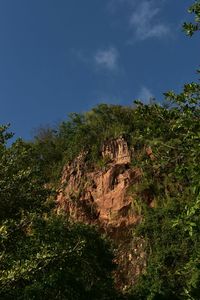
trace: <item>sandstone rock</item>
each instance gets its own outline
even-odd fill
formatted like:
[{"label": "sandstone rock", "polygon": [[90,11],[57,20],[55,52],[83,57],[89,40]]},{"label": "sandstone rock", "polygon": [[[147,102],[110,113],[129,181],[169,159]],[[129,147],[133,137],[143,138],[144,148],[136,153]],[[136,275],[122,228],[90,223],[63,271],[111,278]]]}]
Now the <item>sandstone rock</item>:
[{"label": "sandstone rock", "polygon": [[[116,248],[115,251],[118,268],[115,273],[116,287],[123,290],[134,284],[137,277],[145,267],[146,260],[144,250],[144,245],[142,240],[133,240],[132,233],[132,228],[139,222],[141,217],[135,212],[132,204],[134,200],[134,196],[129,194],[129,190],[131,186],[141,181],[142,175],[141,169],[132,167],[131,162],[134,152],[129,149],[126,141],[121,137],[106,142],[103,146],[101,155],[103,160],[106,162],[103,168],[88,169],[86,158],[87,153],[82,153],[72,162],[64,167],[61,183],[61,187],[57,198],[58,210],[64,210],[74,221],[82,221],[91,224],[98,224],[101,231],[106,232],[114,242]],[[151,157],[150,149],[149,148],[148,152]]]},{"label": "sandstone rock", "polygon": [[109,157],[113,163],[120,164],[129,164],[131,161],[131,154],[128,147],[127,142],[121,136],[121,138],[110,140],[105,143],[104,144],[102,148],[102,156],[105,157]]},{"label": "sandstone rock", "polygon": [[132,197],[128,195],[127,191],[133,181],[139,174],[138,170],[134,170],[130,165],[131,159],[131,154],[128,148],[127,142],[122,137],[105,143],[102,148],[102,158],[108,157],[109,161],[107,165],[107,170],[103,170],[87,171],[85,160],[85,154],[82,154],[71,163],[64,167],[62,179],[62,187],[57,198],[57,202],[60,209],[67,211],[69,215],[75,217],[76,219],[90,222],[97,220],[103,224],[107,224],[116,226],[120,226],[124,223],[127,225],[137,222],[137,218],[134,214],[131,207],[132,201]]}]

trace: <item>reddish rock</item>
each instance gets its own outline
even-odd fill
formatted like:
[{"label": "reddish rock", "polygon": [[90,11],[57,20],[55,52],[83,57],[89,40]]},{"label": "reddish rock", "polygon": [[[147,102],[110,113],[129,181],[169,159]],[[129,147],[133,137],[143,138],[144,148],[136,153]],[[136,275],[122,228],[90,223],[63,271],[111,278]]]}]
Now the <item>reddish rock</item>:
[{"label": "reddish rock", "polygon": [[105,158],[109,161],[106,165],[106,170],[87,171],[85,160],[86,155],[82,154],[71,163],[66,166],[63,171],[62,182],[62,187],[58,196],[57,201],[59,208],[64,210],[77,219],[91,222],[97,220],[105,225],[107,224],[116,226],[120,226],[121,222],[127,225],[137,222],[137,216],[135,216],[132,207],[132,197],[127,192],[129,187],[136,178],[141,175],[138,170],[134,170],[130,165],[131,159],[131,154],[128,148],[127,142],[122,138],[106,142],[102,149],[102,158]]},{"label": "reddish rock", "polygon": [[[61,188],[57,198],[58,210],[64,210],[74,221],[82,221],[87,223],[98,224],[101,230],[105,231],[114,240],[115,248],[116,260],[119,266],[115,274],[116,285],[119,289],[123,290],[134,284],[138,275],[142,272],[145,267],[146,261],[144,249],[145,245],[143,239],[133,239],[132,234],[133,226],[139,222],[141,217],[134,211],[134,195],[128,192],[132,185],[136,185],[142,180],[142,173],[141,169],[132,167],[131,160],[133,159],[134,151],[129,150],[127,142],[122,138],[117,138],[106,142],[102,148],[102,154],[103,167],[99,168],[89,169],[86,159],[87,153],[83,153],[72,162],[64,167],[61,183]],[[149,155],[152,155],[149,150]]]}]

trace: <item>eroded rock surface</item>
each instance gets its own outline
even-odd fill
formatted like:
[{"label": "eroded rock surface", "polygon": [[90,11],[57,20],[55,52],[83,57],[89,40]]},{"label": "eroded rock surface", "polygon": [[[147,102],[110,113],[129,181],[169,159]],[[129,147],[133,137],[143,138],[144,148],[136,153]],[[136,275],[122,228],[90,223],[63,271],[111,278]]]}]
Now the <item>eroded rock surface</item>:
[{"label": "eroded rock surface", "polygon": [[102,149],[102,157],[108,161],[105,166],[106,167],[99,170],[87,171],[87,167],[85,161],[85,155],[83,154],[78,157],[70,164],[66,166],[63,171],[62,182],[62,188],[58,196],[57,201],[60,208],[68,212],[71,217],[89,222],[98,221],[105,225],[109,224],[115,226],[128,225],[136,222],[137,218],[132,209],[132,198],[128,193],[128,189],[138,174],[130,165],[131,161],[131,152],[128,148],[127,142],[122,137],[105,143]]},{"label": "eroded rock surface", "polygon": [[146,262],[144,248],[144,241],[132,238],[132,229],[141,219],[134,210],[133,205],[134,195],[129,192],[130,187],[138,182],[142,178],[141,170],[132,167],[131,162],[134,152],[129,149],[126,141],[122,138],[108,141],[102,146],[102,159],[105,163],[101,167],[95,167],[92,171],[88,169],[86,158],[86,154],[79,155],[72,163],[65,166],[63,172],[61,188],[57,198],[58,210],[64,210],[74,221],[82,221],[91,224],[98,224],[100,229],[105,231],[114,242],[115,246],[116,261],[118,265],[115,275],[116,285],[120,290],[124,290],[135,283],[138,275],[144,270]]}]

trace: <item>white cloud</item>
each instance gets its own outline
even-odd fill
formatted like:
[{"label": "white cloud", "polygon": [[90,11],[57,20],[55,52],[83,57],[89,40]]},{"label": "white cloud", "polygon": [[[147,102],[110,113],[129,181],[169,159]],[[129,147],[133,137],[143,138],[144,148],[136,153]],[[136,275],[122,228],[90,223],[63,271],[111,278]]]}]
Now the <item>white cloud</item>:
[{"label": "white cloud", "polygon": [[138,40],[145,40],[149,38],[159,38],[169,35],[170,31],[169,25],[165,23],[159,19],[163,6],[166,2],[166,0],[109,0],[108,8],[111,13],[120,13],[121,10],[124,9],[127,11],[127,19],[130,27],[134,34],[134,37]]},{"label": "white cloud", "polygon": [[95,55],[94,58],[95,64],[99,67],[106,69],[110,71],[114,71],[118,69],[118,62],[119,54],[116,48],[112,47],[110,47],[110,48],[102,50],[98,50]]},{"label": "white cloud", "polygon": [[120,72],[121,74],[122,70],[120,69],[119,62],[119,51],[114,47],[109,47],[107,48],[101,49],[101,48],[92,53],[88,51],[73,49],[71,49],[71,55],[77,59],[75,60],[77,60],[91,68],[96,68],[96,70],[103,70],[118,74]]},{"label": "white cloud", "polygon": [[151,91],[147,88],[148,87],[143,86],[140,91],[137,97],[137,99],[141,100],[143,103],[148,104],[155,98]]},{"label": "white cloud", "polygon": [[138,5],[136,9],[134,9],[129,21],[131,27],[134,31],[138,39],[143,40],[154,37],[159,38],[169,34],[169,28],[167,25],[157,21],[159,13],[161,9],[156,3],[155,1],[144,1]]}]

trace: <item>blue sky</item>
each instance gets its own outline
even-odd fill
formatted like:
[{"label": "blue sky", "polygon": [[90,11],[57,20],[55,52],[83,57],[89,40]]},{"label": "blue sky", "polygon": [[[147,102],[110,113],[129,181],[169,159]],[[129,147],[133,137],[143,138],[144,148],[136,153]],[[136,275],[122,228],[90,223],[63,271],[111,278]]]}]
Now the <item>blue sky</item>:
[{"label": "blue sky", "polygon": [[141,98],[147,102],[150,97],[154,97],[161,102],[163,98],[162,93],[170,89],[180,91],[184,83],[197,79],[195,72],[199,65],[200,42],[198,34],[191,39],[182,34],[181,24],[190,18],[186,10],[194,1],[170,0],[45,0],[0,0],[0,123],[11,123],[11,128],[17,135],[30,140],[33,129],[46,124],[55,124],[65,119],[70,112],[81,112],[89,110],[98,103],[108,103],[130,105],[135,98]]}]

